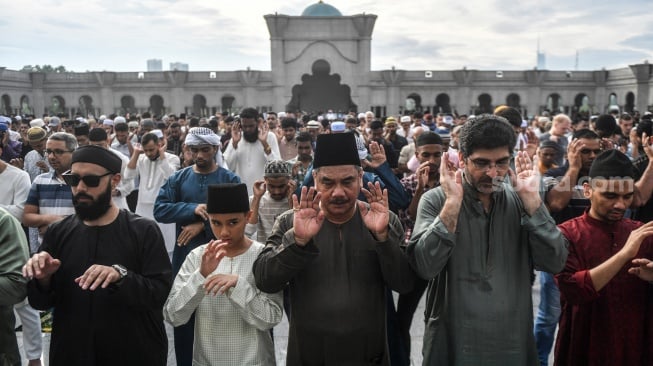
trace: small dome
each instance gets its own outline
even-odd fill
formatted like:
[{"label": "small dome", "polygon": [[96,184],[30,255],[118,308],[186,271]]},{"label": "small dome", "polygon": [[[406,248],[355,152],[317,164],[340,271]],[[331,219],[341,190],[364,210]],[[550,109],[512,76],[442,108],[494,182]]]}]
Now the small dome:
[{"label": "small dome", "polygon": [[318,3],[310,5],[303,11],[302,16],[324,17],[335,16],[342,16],[341,12],[333,6],[325,3],[320,0]]}]

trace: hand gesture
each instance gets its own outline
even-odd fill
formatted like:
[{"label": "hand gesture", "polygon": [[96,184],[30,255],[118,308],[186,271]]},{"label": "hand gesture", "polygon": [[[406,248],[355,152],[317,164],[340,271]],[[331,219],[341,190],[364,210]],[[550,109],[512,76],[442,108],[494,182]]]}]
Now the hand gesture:
[{"label": "hand gesture", "polygon": [[302,165],[303,164],[299,161],[298,161],[293,165],[292,169],[292,173],[291,173],[294,178],[298,173],[299,169]]},{"label": "hand gesture", "polygon": [[[638,140],[637,129],[635,128],[631,128],[629,135],[629,140],[633,146],[634,147],[635,147],[639,146],[640,142]],[[644,137],[643,135],[642,138]]]},{"label": "hand gesture", "polygon": [[445,194],[447,200],[451,200],[458,203],[462,202],[463,197],[462,174],[460,170],[449,160],[449,152],[444,152],[441,158],[440,171],[440,184]]},{"label": "hand gesture", "polygon": [[292,207],[292,197],[297,187],[297,183],[294,179],[290,178],[288,184],[288,191],[287,196],[291,209]]},{"label": "hand gesture", "polygon": [[253,194],[255,198],[259,198],[259,199],[265,194],[266,190],[266,185],[264,180],[256,180],[253,186]]},{"label": "hand gesture", "polygon": [[389,202],[387,189],[382,190],[378,181],[374,184],[368,182],[368,189],[362,188],[361,190],[365,196],[369,207],[365,202],[358,201],[358,207],[365,225],[376,237],[379,241],[383,241],[387,240],[389,219]]},{"label": "hand gesture", "polygon": [[120,275],[117,270],[110,266],[107,266],[94,264],[87,269],[83,275],[75,279],[74,282],[76,283],[84,290],[90,289],[92,291],[101,286],[101,288],[105,288],[114,282],[120,280]]},{"label": "hand gesture", "polygon": [[642,145],[644,151],[649,159],[649,161],[653,161],[653,149],[651,146],[651,140],[649,135],[648,137],[646,133],[643,133],[642,136],[641,143],[641,147]]},{"label": "hand gesture", "polygon": [[604,137],[600,139],[600,146],[602,150],[610,150],[615,149],[615,143],[611,139]]},{"label": "hand gesture", "polygon": [[200,267],[200,274],[206,278],[212,273],[216,270],[220,262],[226,255],[226,250],[224,249],[228,244],[227,242],[223,242],[220,240],[211,240],[207,245],[202,255]]},{"label": "hand gesture", "polygon": [[201,216],[200,217],[204,220],[209,220],[209,217],[207,211],[207,205],[205,204],[198,204],[195,209],[194,211],[195,215]]},{"label": "hand gesture", "polygon": [[385,152],[383,145],[382,145],[375,141],[371,141],[369,145],[369,149],[371,157],[370,161],[366,161],[366,165],[374,169],[378,168],[381,165],[387,160]]},{"label": "hand gesture", "polygon": [[231,137],[233,147],[235,148],[241,139],[242,135],[242,130],[240,122],[235,122],[232,127],[231,134],[232,139]]},{"label": "hand gesture", "polygon": [[317,192],[314,187],[307,188],[305,185],[301,190],[301,196],[298,202],[297,196],[293,194],[293,207],[294,213],[293,224],[296,244],[300,246],[306,245],[319,231],[325,218],[324,213],[320,209],[320,203],[321,193]]},{"label": "hand gesture", "polygon": [[61,261],[53,258],[48,252],[43,251],[33,255],[23,267],[22,271],[23,277],[30,279],[34,278],[38,280],[45,279],[49,279],[59,268],[61,264]]},{"label": "hand gesture", "polygon": [[159,154],[159,159],[163,160],[165,159],[165,155],[167,148],[167,139],[164,138],[162,141],[164,143],[160,145],[158,150]]},{"label": "hand gesture", "polygon": [[46,172],[49,171],[49,168],[45,162],[46,161],[40,160],[36,162],[36,166],[39,167],[42,172]]},{"label": "hand gesture", "polygon": [[577,169],[581,169],[582,165],[581,150],[587,146],[579,138],[570,142],[567,148],[567,159],[569,162],[569,166]]},{"label": "hand gesture", "polygon": [[509,170],[509,174],[517,194],[521,200],[527,214],[532,215],[541,203],[541,199],[539,191],[540,181],[540,175],[537,162],[537,155],[532,162],[526,152],[518,152],[518,153],[515,159],[515,171]]},{"label": "hand gesture", "polygon": [[259,128],[258,139],[263,143],[267,142],[269,127],[267,124],[268,123],[261,123]]},{"label": "hand gesture", "polygon": [[277,127],[274,132],[276,136],[278,141],[281,141],[284,136],[284,130],[279,127]]},{"label": "hand gesture", "polygon": [[429,180],[430,166],[430,162],[426,161],[428,162],[421,163],[416,172],[417,182],[417,186],[418,190],[423,188],[427,185]]},{"label": "hand gesture", "polygon": [[205,282],[203,286],[205,290],[207,295],[213,294],[213,296],[225,294],[230,288],[236,287],[239,276],[235,274],[216,274],[209,277]]},{"label": "hand gesture", "polygon": [[133,151],[134,154],[139,155],[145,152],[143,150],[142,148],[142,145],[139,143],[133,143],[135,144],[131,144]]},{"label": "hand gesture", "polygon": [[642,258],[638,259],[633,259],[632,262],[633,265],[637,267],[628,268],[628,273],[635,275],[641,279],[645,281],[652,282],[653,280],[653,261],[647,259]]},{"label": "hand gesture", "polygon": [[13,158],[15,159],[11,159],[10,164],[17,168],[21,169],[21,171],[24,167],[24,162],[22,158]]},{"label": "hand gesture", "polygon": [[647,238],[653,234],[653,220],[641,226],[637,229],[631,232],[624,246],[620,252],[624,253],[628,259],[635,258],[639,251],[642,242]]},{"label": "hand gesture", "polygon": [[185,246],[204,229],[204,222],[196,222],[191,224],[183,226],[181,231],[177,239],[177,246]]}]

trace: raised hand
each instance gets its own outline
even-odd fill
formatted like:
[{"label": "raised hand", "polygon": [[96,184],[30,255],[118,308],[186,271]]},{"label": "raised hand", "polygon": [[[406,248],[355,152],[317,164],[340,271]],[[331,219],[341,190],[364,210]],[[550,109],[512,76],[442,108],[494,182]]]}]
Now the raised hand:
[{"label": "raised hand", "polygon": [[266,190],[266,185],[264,180],[256,180],[253,186],[253,193],[254,197],[259,198],[260,198],[265,194]]},{"label": "raised hand", "polygon": [[636,259],[632,259],[632,264],[636,267],[629,268],[628,273],[636,276],[645,281],[652,282],[653,280],[653,261],[643,258]]},{"label": "raised hand", "polygon": [[305,185],[301,190],[301,196],[298,202],[296,194],[292,197],[294,214],[293,224],[296,244],[300,246],[304,246],[319,232],[325,217],[324,213],[320,209],[320,203],[321,193],[317,192],[314,187],[307,188]]},{"label": "raised hand", "polygon": [[365,196],[369,207],[365,202],[358,201],[358,206],[365,226],[375,235],[378,240],[383,241],[387,240],[389,219],[389,202],[387,189],[382,190],[378,181],[374,184],[368,182],[368,189],[362,188],[361,190]]},{"label": "raised hand", "polygon": [[228,244],[227,242],[223,242],[220,240],[211,240],[207,245],[202,256],[200,267],[200,273],[203,277],[207,278],[210,274],[216,270],[219,264],[226,254],[226,250],[224,249]]},{"label": "raised hand", "polygon": [[242,136],[242,130],[240,122],[238,121],[233,124],[231,132],[231,136],[232,144],[233,148],[236,148]]},{"label": "raised hand", "polygon": [[264,122],[260,124],[258,135],[258,139],[263,143],[267,142],[268,132],[269,132],[269,128],[268,124]]},{"label": "raised hand", "polygon": [[512,182],[517,194],[523,203],[524,208],[528,215],[532,215],[541,204],[541,199],[539,191],[540,181],[540,176],[537,161],[537,155],[532,162],[531,160],[526,152],[518,152],[518,153],[515,159],[515,172],[509,169],[509,172]]},{"label": "raised hand", "polygon": [[294,179],[290,178],[288,184],[288,190],[287,197],[290,209],[291,208],[293,207],[293,203],[292,198],[297,187],[297,183]]},{"label": "raised hand", "polygon": [[52,257],[48,252],[43,251],[35,254],[31,257],[23,267],[22,272],[23,276],[29,279],[35,278],[36,280],[48,279],[58,270],[61,264],[61,261]]},{"label": "raised hand", "polygon": [[225,293],[231,288],[236,287],[239,276],[235,274],[215,274],[207,278],[203,286],[205,290],[207,295],[214,295],[212,296],[220,295]]},{"label": "raised hand", "polygon": [[384,163],[387,159],[383,145],[380,144],[375,141],[370,141],[369,148],[371,159],[370,161],[367,161],[367,165],[373,169],[377,168]]},{"label": "raised hand", "polygon": [[158,151],[159,149],[159,159],[161,160],[165,160],[165,155],[167,148],[167,139],[164,138],[163,140],[163,144],[160,145]]},{"label": "raised hand", "polygon": [[440,184],[445,194],[447,200],[451,200],[456,203],[461,203],[463,198],[462,173],[449,159],[449,152],[444,152],[441,158],[440,171]]},{"label": "raised hand", "polygon": [[579,138],[570,142],[567,148],[567,159],[569,162],[569,166],[578,169],[582,168],[582,162],[581,155],[580,151],[586,146]]},{"label": "raised hand", "polygon": [[191,224],[183,226],[181,231],[177,239],[177,246],[185,246],[196,236],[204,229],[204,222],[196,222]]},{"label": "raised hand", "polygon": [[101,288],[105,288],[114,282],[120,280],[120,275],[116,269],[110,266],[94,264],[88,268],[82,276],[76,278],[74,281],[76,283],[84,290],[90,289],[92,291],[101,286]]},{"label": "raised hand", "polygon": [[641,146],[642,146],[644,151],[649,159],[649,161],[653,161],[653,149],[651,146],[651,138],[646,133],[642,133]]},{"label": "raised hand", "polygon": [[416,172],[417,182],[417,188],[419,189],[423,189],[427,185],[429,180],[430,166],[430,162],[426,161],[428,162],[421,163]]}]

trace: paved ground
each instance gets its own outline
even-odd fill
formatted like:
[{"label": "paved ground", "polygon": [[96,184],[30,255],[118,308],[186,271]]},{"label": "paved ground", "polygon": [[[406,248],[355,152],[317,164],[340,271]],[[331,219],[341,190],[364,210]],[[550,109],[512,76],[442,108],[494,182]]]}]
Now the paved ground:
[{"label": "paved ground", "polygon": [[[414,317],[411,329],[412,344],[411,349],[411,360],[413,365],[421,365],[422,361],[421,349],[424,329],[423,317],[424,309],[424,299],[423,297]],[[278,365],[285,365],[285,361],[288,332],[288,323],[285,314],[283,321],[274,329],[276,356]],[[169,349],[168,366],[176,366],[174,355],[174,349],[171,336],[173,329],[166,324],[169,337]],[[534,306],[533,310],[535,315],[539,298],[539,281],[535,281],[536,283],[533,289],[533,302]],[[43,340],[44,354],[43,359],[47,361],[50,337],[50,334],[43,334]],[[22,351],[22,333],[18,332],[19,345]],[[549,359],[549,364],[553,364],[552,353]],[[43,365],[47,365],[46,361]]]}]

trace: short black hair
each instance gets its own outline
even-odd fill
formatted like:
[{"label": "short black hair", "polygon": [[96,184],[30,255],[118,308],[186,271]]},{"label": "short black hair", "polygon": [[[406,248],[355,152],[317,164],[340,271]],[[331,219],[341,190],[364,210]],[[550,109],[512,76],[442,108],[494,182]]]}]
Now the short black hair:
[{"label": "short black hair", "polygon": [[294,118],[290,117],[286,117],[281,120],[281,125],[282,129],[289,128],[297,128],[297,120]]},{"label": "short black hair", "polygon": [[300,132],[298,136],[296,138],[297,142],[312,142],[312,138],[310,134],[307,132]]},{"label": "short black hair", "polygon": [[259,114],[257,110],[253,108],[249,107],[251,108],[246,108],[241,111],[240,114],[240,118],[242,119],[246,118],[251,119],[258,119]]},{"label": "short black hair", "polygon": [[572,136],[572,141],[578,139],[599,139],[599,136],[593,131],[589,129],[582,129],[574,132]]},{"label": "short black hair", "polygon": [[127,132],[129,131],[127,123],[118,123],[114,125],[114,131],[117,132]]},{"label": "short black hair", "polygon": [[647,136],[652,136],[653,134],[653,121],[650,119],[643,119],[637,124],[636,128],[636,131],[637,135],[641,138],[643,133],[647,133]]},{"label": "short black hair", "polygon": [[181,124],[177,122],[174,122],[170,124],[169,128],[177,128],[181,127]]},{"label": "short black hair", "polygon": [[415,142],[415,146],[418,147],[425,145],[430,145],[435,144],[442,145],[444,144],[442,139],[439,134],[429,131],[428,132],[424,132],[420,134],[417,138]]},{"label": "short black hair", "polygon": [[153,141],[158,144],[159,139],[157,135],[156,134],[152,132],[147,132],[149,133],[144,134],[141,140],[141,145],[143,146],[147,144],[151,141]]},{"label": "short black hair", "polygon": [[469,157],[476,149],[493,149],[506,147],[512,156],[516,141],[516,136],[512,127],[506,119],[502,117],[489,114],[483,114],[470,119],[462,126],[460,134],[460,149],[464,157]]},{"label": "short black hair", "polygon": [[512,107],[506,107],[497,111],[496,115],[504,118],[514,127],[520,128],[522,123],[522,117],[519,111]]}]

